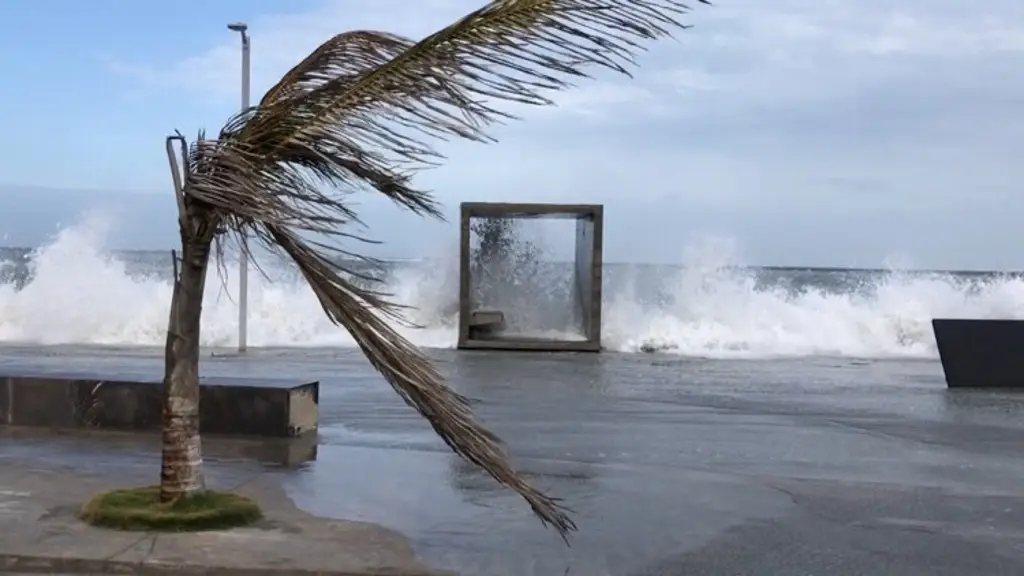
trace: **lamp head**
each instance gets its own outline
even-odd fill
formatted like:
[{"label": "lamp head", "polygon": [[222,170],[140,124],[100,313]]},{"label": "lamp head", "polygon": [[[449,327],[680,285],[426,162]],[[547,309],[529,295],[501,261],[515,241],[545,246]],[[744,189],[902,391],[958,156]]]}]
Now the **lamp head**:
[{"label": "lamp head", "polygon": [[231,23],[227,25],[228,29],[237,32],[243,33],[247,31],[247,24],[239,22]]}]

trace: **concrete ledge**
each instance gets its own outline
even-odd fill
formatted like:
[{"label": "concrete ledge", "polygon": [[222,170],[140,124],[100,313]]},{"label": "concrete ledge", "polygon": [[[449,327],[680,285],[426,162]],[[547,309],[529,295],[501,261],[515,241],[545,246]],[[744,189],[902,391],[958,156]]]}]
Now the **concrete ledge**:
[{"label": "concrete ledge", "polygon": [[948,387],[952,389],[974,389],[987,388],[1024,390],[1024,320],[982,319],[937,319],[931,320],[940,358]]},{"label": "concrete ledge", "polygon": [[601,342],[590,340],[571,341],[567,340],[548,340],[502,336],[500,339],[467,338],[460,341],[458,348],[468,350],[498,350],[514,352],[518,351],[525,352],[601,352]]},{"label": "concrete ledge", "polygon": [[484,340],[496,337],[500,337],[500,332],[506,328],[504,313],[498,310],[478,310],[471,313],[469,332],[469,339],[479,339]]},{"label": "concrete ledge", "polygon": [[[82,372],[50,372],[21,369],[0,373],[0,425],[31,426],[58,428],[91,428],[138,431],[159,431],[162,424],[162,379],[129,377],[120,375]],[[285,438],[315,434],[318,424],[319,382],[298,382],[253,378],[200,378],[200,426],[203,433]]]},{"label": "concrete ledge", "polygon": [[236,568],[221,566],[178,564],[144,561],[140,563],[120,561],[77,558],[45,557],[0,553],[0,573],[62,575],[73,574],[87,576],[103,574],[115,574],[149,576],[457,576],[451,573],[433,571],[383,567],[357,571],[332,571],[280,568]]},{"label": "concrete ledge", "polygon": [[471,327],[489,327],[496,326],[498,330],[505,325],[505,320],[504,313],[498,310],[477,310],[472,312],[470,322]]}]

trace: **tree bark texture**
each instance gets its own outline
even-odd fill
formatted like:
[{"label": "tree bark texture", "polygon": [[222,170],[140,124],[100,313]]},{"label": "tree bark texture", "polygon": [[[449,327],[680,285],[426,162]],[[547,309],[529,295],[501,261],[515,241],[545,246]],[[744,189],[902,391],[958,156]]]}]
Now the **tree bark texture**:
[{"label": "tree bark texture", "polygon": [[165,350],[165,366],[160,496],[162,502],[169,502],[205,489],[202,467],[202,455],[199,424],[199,380],[200,324],[205,283],[212,242],[191,238],[183,230],[180,274],[175,280]]}]

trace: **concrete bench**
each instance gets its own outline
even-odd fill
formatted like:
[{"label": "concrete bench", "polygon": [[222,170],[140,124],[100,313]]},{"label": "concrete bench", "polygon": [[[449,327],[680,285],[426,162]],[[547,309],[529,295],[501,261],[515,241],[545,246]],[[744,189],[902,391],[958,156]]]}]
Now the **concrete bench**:
[{"label": "concrete bench", "polygon": [[473,338],[486,338],[504,330],[506,326],[505,316],[503,312],[498,310],[478,310],[472,312],[470,316],[469,327],[470,333]]},{"label": "concrete bench", "polygon": [[[0,425],[64,428],[93,428],[132,431],[159,431],[162,427],[162,379],[83,372],[62,372],[26,369],[4,369],[0,374]],[[200,428],[202,433],[264,437],[291,438],[315,433],[318,426],[319,383],[315,381],[292,381],[252,378],[205,377],[200,379]]]}]

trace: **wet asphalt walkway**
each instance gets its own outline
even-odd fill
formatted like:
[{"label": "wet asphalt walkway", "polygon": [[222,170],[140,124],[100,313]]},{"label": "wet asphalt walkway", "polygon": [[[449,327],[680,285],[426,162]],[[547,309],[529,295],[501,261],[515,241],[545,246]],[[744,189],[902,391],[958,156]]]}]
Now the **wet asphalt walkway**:
[{"label": "wet asphalt walkway", "polygon": [[[476,575],[579,575],[583,576],[726,575],[1024,575],[1024,395],[946,391],[938,362],[829,359],[758,361],[712,361],[636,355],[567,356],[436,353],[455,387],[478,401],[477,412],[504,437],[521,468],[574,509],[580,529],[570,550],[532,518],[524,504],[448,453],[424,425],[353,352],[266,350],[245,358],[212,358],[204,368],[207,374],[309,375],[322,380],[320,445],[316,462],[275,472],[299,507],[314,514],[382,523],[409,536],[421,557],[431,565]],[[63,349],[45,358],[11,349],[0,352],[0,363],[29,361],[127,372],[159,369],[152,352],[126,351],[98,359],[92,350]],[[48,446],[46,457],[35,448],[0,442],[0,453],[53,458],[87,467],[114,457],[146,467],[156,462],[153,453]]]}]

